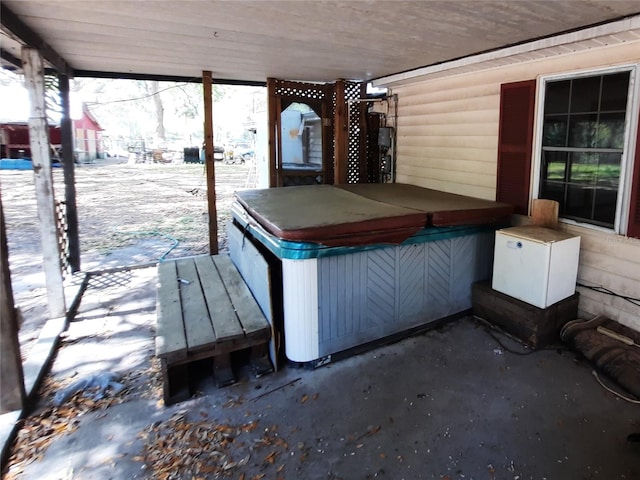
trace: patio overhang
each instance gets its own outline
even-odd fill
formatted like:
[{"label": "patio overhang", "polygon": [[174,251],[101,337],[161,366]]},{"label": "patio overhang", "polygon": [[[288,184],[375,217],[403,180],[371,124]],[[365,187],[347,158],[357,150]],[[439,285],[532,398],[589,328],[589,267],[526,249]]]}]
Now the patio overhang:
[{"label": "patio overhang", "polygon": [[222,1],[157,1],[135,2],[111,0],[72,3],[62,0],[5,0],[2,4],[2,64],[12,65],[11,59],[20,59],[20,47],[25,44],[39,49],[47,62],[61,74],[71,70],[82,75],[140,78],[161,78],[200,79],[203,71],[211,71],[214,81],[259,84],[270,78],[325,82],[341,79],[366,81],[481,53],[627,17],[640,11],[636,1],[579,0],[562,2],[544,0],[521,2],[506,1],[460,2],[434,1],[317,2],[257,1],[230,2]]}]

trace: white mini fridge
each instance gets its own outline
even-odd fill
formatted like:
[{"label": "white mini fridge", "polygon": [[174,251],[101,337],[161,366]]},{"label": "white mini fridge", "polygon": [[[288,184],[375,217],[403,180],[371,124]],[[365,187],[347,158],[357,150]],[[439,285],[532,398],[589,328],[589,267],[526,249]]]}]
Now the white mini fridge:
[{"label": "white mini fridge", "polygon": [[545,308],[574,294],[576,285],[580,243],[580,237],[558,231],[536,226],[523,226],[503,229],[496,231],[492,287],[495,290],[540,308]]}]

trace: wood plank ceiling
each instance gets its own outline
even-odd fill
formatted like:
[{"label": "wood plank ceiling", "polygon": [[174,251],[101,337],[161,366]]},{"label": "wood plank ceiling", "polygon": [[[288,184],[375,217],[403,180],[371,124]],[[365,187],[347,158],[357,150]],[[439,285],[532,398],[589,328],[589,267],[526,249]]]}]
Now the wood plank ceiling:
[{"label": "wood plank ceiling", "polygon": [[[2,0],[5,5],[55,49],[75,70],[189,77],[200,77],[203,70],[211,70],[215,79],[263,82],[269,77],[311,81],[332,81],[336,79],[368,80],[512,44],[615,19],[640,12],[638,0],[508,1],[320,1],[216,1],[196,0],[150,1],[114,0]],[[20,58],[20,46],[5,31],[0,39],[3,51]]]}]

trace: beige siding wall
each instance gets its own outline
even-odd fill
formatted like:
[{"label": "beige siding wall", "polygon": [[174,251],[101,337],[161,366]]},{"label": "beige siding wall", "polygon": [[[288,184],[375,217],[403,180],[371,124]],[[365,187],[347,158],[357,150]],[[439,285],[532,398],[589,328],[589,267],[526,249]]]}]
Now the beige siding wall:
[{"label": "beige siding wall", "polygon": [[[397,140],[397,181],[450,192],[495,200],[500,89],[502,83],[526,80],[549,74],[564,73],[640,62],[640,42],[636,41],[616,46],[604,47],[470,73],[424,80],[408,85],[392,88],[392,93],[398,95]],[[582,236],[582,243],[579,282],[591,285],[603,286],[620,294],[636,297],[640,297],[640,241],[588,228],[566,225],[563,227]],[[597,314],[606,314],[635,329],[640,331],[640,308],[625,300],[581,288],[580,312],[585,318]]]}]

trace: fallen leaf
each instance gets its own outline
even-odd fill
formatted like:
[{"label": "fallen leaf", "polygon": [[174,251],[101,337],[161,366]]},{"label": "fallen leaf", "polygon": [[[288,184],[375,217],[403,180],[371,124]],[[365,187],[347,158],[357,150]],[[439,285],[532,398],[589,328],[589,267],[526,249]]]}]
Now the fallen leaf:
[{"label": "fallen leaf", "polygon": [[303,395],[303,396],[301,400],[301,404],[303,404],[307,402],[308,398],[309,398],[307,394]]},{"label": "fallen leaf", "polygon": [[369,436],[371,436],[375,434],[381,430],[381,425],[380,427],[379,425],[368,431],[366,435]]},{"label": "fallen leaf", "polygon": [[253,421],[243,426],[243,431],[248,432],[250,432],[256,429],[258,425],[258,421]]},{"label": "fallen leaf", "polygon": [[270,464],[274,464],[277,456],[279,452],[273,451],[264,459],[265,462]]}]

